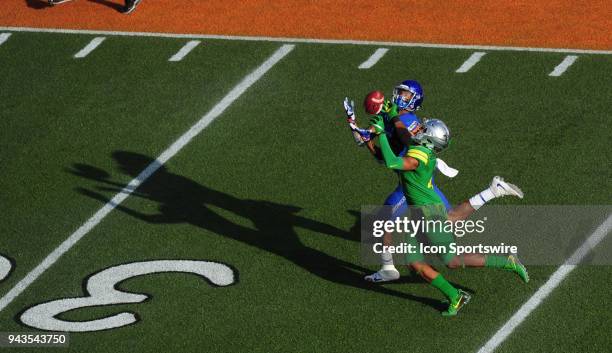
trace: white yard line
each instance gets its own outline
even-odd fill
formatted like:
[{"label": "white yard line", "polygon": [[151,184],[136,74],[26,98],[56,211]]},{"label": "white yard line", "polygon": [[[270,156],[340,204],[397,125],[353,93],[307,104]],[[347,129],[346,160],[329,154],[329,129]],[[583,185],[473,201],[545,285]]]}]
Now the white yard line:
[{"label": "white yard line", "polygon": [[111,211],[125,200],[136,189],[170,159],[175,155],[216,118],[220,115],[250,87],[256,82],[277,63],[293,50],[294,45],[283,45],[262,64],[248,75],[223,98],[204,116],[169,147],[154,161],[143,170],[137,177],[132,180],[118,193],[55,249],[38,265],[0,299],[0,312],[4,309],[36,280],[63,255],[105,218]]},{"label": "white yard line", "polygon": [[358,68],[361,69],[368,69],[372,67],[386,54],[389,49],[385,48],[379,48],[365,61],[361,64],[360,64]]},{"label": "white yard line", "polygon": [[175,54],[167,61],[176,62],[180,61],[187,55],[196,47],[202,42],[197,40],[192,40],[187,43]]},{"label": "white yard line", "polygon": [[11,33],[0,33],[0,45],[1,45],[8,40],[8,39],[11,35]]},{"label": "white yard line", "polygon": [[91,30],[57,29],[22,27],[0,27],[0,31],[47,33],[78,34],[116,36],[147,37],[170,38],[203,39],[237,40],[248,41],[291,42],[296,43],[331,44],[366,45],[408,47],[438,48],[447,49],[466,49],[490,51],[492,50],[509,51],[548,52],[562,53],[595,54],[612,55],[612,50],[592,50],[565,48],[549,48],[527,47],[501,46],[467,45],[424,43],[396,42],[344,40],[274,37],[250,36],[209,35],[205,34],[189,34],[167,33],[109,31]]},{"label": "white yard line", "polygon": [[579,57],[574,55],[569,55],[564,58],[564,59],[560,64],[555,67],[553,71],[548,75],[550,76],[557,77],[562,75],[577,59]]},{"label": "white yard line", "polygon": [[484,52],[475,52],[455,71],[458,73],[463,73],[467,72],[475,65],[476,65],[486,53]]},{"label": "white yard line", "polygon": [[612,229],[612,215],[609,215],[607,218],[567,260],[554,272],[545,284],[541,286],[535,294],[526,302],[522,306],[479,350],[478,353],[488,353],[492,352],[507,339],[510,334],[538,307],[567,276],[572,271],[576,268],[577,264],[581,262],[588,253],[599,244]]},{"label": "white yard line", "polygon": [[74,56],[74,58],[84,58],[88,55],[100,45],[105,39],[105,37],[95,37],[82,49],[77,53]]}]

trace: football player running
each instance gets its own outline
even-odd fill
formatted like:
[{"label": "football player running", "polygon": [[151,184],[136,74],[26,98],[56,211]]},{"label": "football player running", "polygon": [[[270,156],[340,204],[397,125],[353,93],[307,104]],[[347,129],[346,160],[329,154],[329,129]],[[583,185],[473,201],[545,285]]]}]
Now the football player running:
[{"label": "football player running", "polygon": [[[379,135],[380,148],[386,167],[398,171],[402,182],[402,191],[409,204],[416,207],[415,212],[421,213],[424,220],[450,220],[465,219],[491,199],[506,196],[524,197],[522,191],[516,186],[506,182],[500,177],[494,177],[489,187],[448,212],[444,201],[433,187],[432,180],[436,164],[436,154],[446,148],[450,141],[450,132],[443,122],[435,119],[427,120],[420,131],[415,134],[414,139],[416,144],[409,147],[407,153],[402,157],[396,155],[391,146],[385,128],[383,116],[376,116],[372,120],[375,133]],[[524,282],[528,282],[529,278],[527,271],[515,255],[503,256],[486,255],[475,253],[457,256],[449,245],[454,241],[453,233],[441,230],[425,233],[432,245],[446,247],[447,251],[440,256],[448,268],[456,268],[461,266],[476,267],[488,267],[504,269],[516,273]],[[455,287],[430,265],[426,263],[423,254],[418,252],[407,254],[408,266],[441,292],[448,298],[449,306],[442,314],[446,316],[454,316],[470,299],[470,294]],[[416,242],[415,237],[409,237],[408,242]]]},{"label": "football player running", "polygon": [[[393,151],[396,155],[403,156],[407,151],[408,146],[414,144],[412,139],[421,126],[421,121],[414,112],[420,109],[424,98],[424,92],[419,82],[414,80],[405,80],[394,87],[392,101],[386,101],[382,110],[378,113],[383,119],[385,134]],[[374,128],[361,129],[357,126],[353,102],[349,103],[349,99],[345,97],[344,106],[348,118],[347,121],[358,145],[365,145],[375,158],[382,162],[383,156],[380,149],[374,142],[376,136]],[[400,275],[393,262],[392,254],[383,251],[381,255],[382,265],[380,270],[370,275],[365,276],[365,280],[372,282],[383,282],[397,280]],[[406,198],[402,190],[400,179],[398,185],[387,197],[383,205],[391,208],[390,218],[394,219],[405,213],[408,209]],[[436,166],[449,176],[455,176],[457,171],[447,166],[442,160],[438,159]],[[432,187],[447,208],[451,208],[449,202],[432,180]],[[383,240],[384,245],[391,245],[392,237],[390,233],[385,233]]]}]

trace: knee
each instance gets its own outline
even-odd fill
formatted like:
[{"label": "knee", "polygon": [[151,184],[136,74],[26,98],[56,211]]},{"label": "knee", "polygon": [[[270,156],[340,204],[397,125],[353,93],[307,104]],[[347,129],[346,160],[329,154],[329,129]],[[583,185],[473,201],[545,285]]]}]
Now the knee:
[{"label": "knee", "polygon": [[411,263],[410,266],[411,269],[420,276],[423,277],[424,277],[423,272],[424,268],[424,264],[422,263],[417,262],[415,263]]}]

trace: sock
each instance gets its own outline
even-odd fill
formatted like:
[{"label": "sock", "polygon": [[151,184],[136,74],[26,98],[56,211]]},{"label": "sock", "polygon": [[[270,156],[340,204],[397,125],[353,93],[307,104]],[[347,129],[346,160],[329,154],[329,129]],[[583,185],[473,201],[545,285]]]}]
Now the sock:
[{"label": "sock", "polygon": [[385,270],[390,270],[395,269],[392,254],[390,253],[382,251],[384,252],[381,254],[382,264],[382,269]]},{"label": "sock", "polygon": [[487,202],[495,198],[496,197],[493,193],[489,188],[487,188],[478,194],[470,198],[469,201],[470,205],[476,210],[477,210]]},{"label": "sock", "polygon": [[485,267],[496,268],[505,268],[508,263],[508,259],[507,257],[499,256],[488,255],[486,256],[485,257]]},{"label": "sock", "polygon": [[431,283],[434,287],[441,291],[444,295],[452,301],[459,297],[459,291],[453,286],[440,274],[437,275]]}]

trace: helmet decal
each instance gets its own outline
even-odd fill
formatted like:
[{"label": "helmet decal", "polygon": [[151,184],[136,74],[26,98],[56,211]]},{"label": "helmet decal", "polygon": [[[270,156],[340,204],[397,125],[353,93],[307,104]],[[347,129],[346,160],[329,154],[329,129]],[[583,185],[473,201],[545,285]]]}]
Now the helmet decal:
[{"label": "helmet decal", "polygon": [[437,152],[444,150],[450,143],[451,135],[449,130],[445,123],[440,120],[436,119],[430,119],[425,121],[424,126],[424,131],[420,132],[415,136],[415,140],[422,145]]}]

